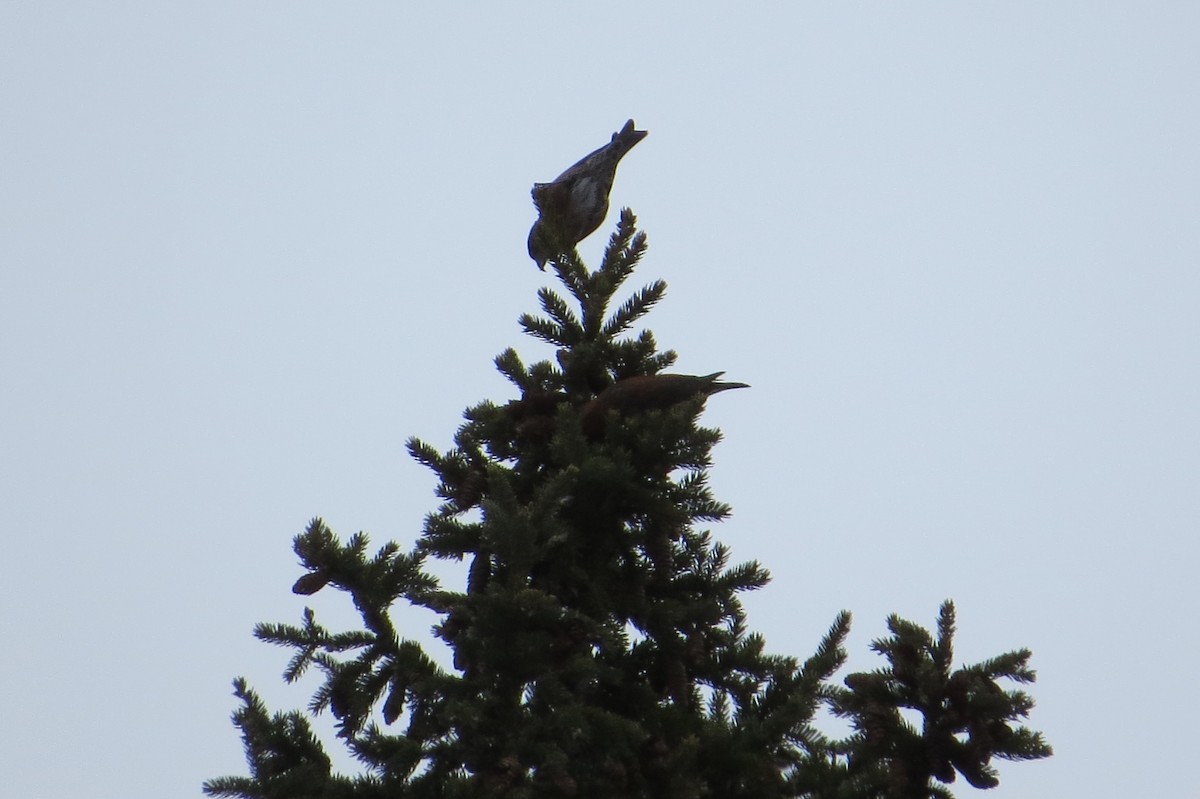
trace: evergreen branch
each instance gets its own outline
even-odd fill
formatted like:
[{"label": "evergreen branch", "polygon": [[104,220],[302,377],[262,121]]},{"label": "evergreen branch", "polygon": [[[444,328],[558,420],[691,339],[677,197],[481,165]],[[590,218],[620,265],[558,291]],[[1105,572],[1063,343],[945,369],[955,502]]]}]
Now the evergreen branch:
[{"label": "evergreen branch", "polygon": [[633,272],[647,248],[646,234],[636,231],[636,217],[630,209],[624,207],[621,212],[617,230],[612,234],[603,256],[601,270],[607,274],[611,282],[610,293],[615,291]]},{"label": "evergreen branch", "polygon": [[[957,771],[974,787],[985,788],[999,784],[996,772],[989,762],[994,758],[1032,759],[1051,754],[1039,734],[1010,727],[1010,722],[1026,716],[1033,702],[1020,691],[1004,691],[994,680],[1024,675],[1028,651],[1013,652],[949,673],[956,614],[948,601],[940,609],[937,642],[924,628],[894,615],[887,620],[892,636],[874,641],[871,648],[888,658],[889,667],[872,672],[853,674],[846,678],[847,690],[833,691],[830,700],[834,713],[849,718],[858,733],[843,744],[859,773],[878,772],[885,783],[933,791],[933,781],[952,782]],[[921,731],[917,731],[898,713],[901,708],[913,708],[925,716]]]},{"label": "evergreen branch", "polygon": [[405,780],[411,777],[429,750],[421,741],[402,736],[384,734],[376,725],[369,725],[362,736],[357,738],[349,743],[351,750],[358,759],[368,763],[387,763],[387,775],[393,779]]},{"label": "evergreen branch", "polygon": [[564,299],[554,292],[547,288],[541,288],[538,293],[539,298],[542,308],[559,327],[563,338],[567,345],[574,344],[583,338],[583,331],[579,319],[569,307]]},{"label": "evergreen branch", "polygon": [[1010,761],[1020,761],[1040,759],[1052,756],[1053,752],[1052,748],[1045,740],[1042,733],[1029,730],[1028,728],[1021,726],[1011,730],[1009,739],[1005,748],[996,752],[996,757]]},{"label": "evergreen branch", "polygon": [[410,437],[406,443],[406,447],[411,456],[419,463],[435,471],[440,471],[445,466],[445,460],[437,449],[415,437]]},{"label": "evergreen branch", "polygon": [[530,389],[529,373],[522,360],[514,348],[509,347],[494,359],[495,367],[515,385],[523,391]]},{"label": "evergreen branch", "polygon": [[845,641],[849,634],[852,618],[850,612],[842,611],[836,618],[824,637],[819,642],[816,652],[805,661],[800,670],[802,680],[813,686],[820,686],[830,679],[844,664],[848,656],[844,646]]},{"label": "evergreen branch", "polygon": [[984,660],[970,668],[991,679],[1006,678],[1021,683],[1032,683],[1036,681],[1036,672],[1028,667],[1028,662],[1032,655],[1029,649],[1020,649]]},{"label": "evergreen branch", "polygon": [[941,606],[939,614],[937,639],[932,648],[931,653],[934,665],[943,676],[949,677],[953,657],[953,639],[955,631],[955,609],[952,601],[946,600]]},{"label": "evergreen branch", "polygon": [[587,269],[580,258],[576,249],[572,248],[558,255],[553,262],[553,266],[560,280],[568,289],[577,300],[581,300],[587,293],[589,274]]},{"label": "evergreen branch", "polygon": [[536,363],[530,368],[531,384],[530,389],[535,390],[556,391],[561,389],[563,376],[560,369],[548,361],[541,361]]},{"label": "evergreen branch", "polygon": [[750,561],[738,565],[726,571],[717,582],[717,587],[730,592],[740,592],[756,590],[765,586],[770,582],[770,574],[755,561]]},{"label": "evergreen branch", "polygon": [[464,523],[443,515],[433,514],[426,517],[425,524],[425,536],[417,545],[421,551],[442,559],[460,560],[465,553],[477,552],[481,543],[482,527],[476,523]]},{"label": "evergreen branch", "polygon": [[315,622],[315,614],[307,607],[304,614],[304,626],[300,628],[291,625],[259,623],[254,630],[255,637],[265,642],[297,649],[285,670],[284,677],[289,684],[301,677],[320,652],[341,651],[369,646],[375,638],[368,633],[353,631],[334,636]]},{"label": "evergreen branch", "polygon": [[672,350],[669,350],[649,356],[648,361],[650,373],[657,373],[669,368],[677,361],[677,354]]},{"label": "evergreen branch", "polygon": [[589,342],[608,342],[602,335],[603,324],[607,309],[615,290],[606,272],[600,270],[591,277],[588,294],[581,300],[582,322],[582,340]]},{"label": "evergreen branch", "polygon": [[653,308],[665,295],[667,284],[661,280],[656,280],[633,295],[612,314],[601,331],[601,336],[606,339],[611,339],[628,329],[636,321],[650,312]]},{"label": "evergreen branch", "polygon": [[344,779],[331,777],[331,761],[303,716],[296,712],[271,714],[256,693],[249,689],[245,680],[239,677],[234,683],[235,695],[243,704],[233,715],[234,725],[241,730],[251,777],[226,777],[208,781],[203,786],[204,792],[210,796],[246,799],[305,799],[321,797],[332,784],[345,784]]},{"label": "evergreen branch", "polygon": [[582,341],[609,341],[613,336],[605,334],[605,318],[608,306],[614,294],[631,273],[645,248],[645,235],[635,233],[636,220],[628,209],[623,209],[617,231],[613,235],[605,252],[600,268],[578,284],[568,285],[582,310]]},{"label": "evergreen branch", "polygon": [[550,344],[567,348],[572,343],[568,339],[568,334],[561,326],[553,322],[527,314],[522,314],[518,321],[524,332]]}]

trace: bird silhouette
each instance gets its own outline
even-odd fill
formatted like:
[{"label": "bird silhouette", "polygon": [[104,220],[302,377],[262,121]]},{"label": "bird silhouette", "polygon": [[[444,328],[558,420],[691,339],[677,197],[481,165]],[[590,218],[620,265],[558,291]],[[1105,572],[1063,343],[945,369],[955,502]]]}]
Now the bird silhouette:
[{"label": "bird silhouette", "polygon": [[696,397],[706,397],[725,390],[750,387],[746,383],[722,381],[718,379],[725,372],[716,372],[705,376],[673,374],[646,375],[630,377],[612,384],[583,406],[580,417],[582,429],[587,437],[594,440],[600,438],[603,434],[609,411],[615,411],[622,416],[659,409],[665,409]]},{"label": "bird silhouette", "polygon": [[534,183],[532,197],[540,215],[529,233],[528,252],[540,269],[544,270],[546,262],[571,249],[600,226],[609,209],[609,197],[618,163],[627,152],[647,135],[648,131],[636,130],[632,118],[617,132],[613,134],[610,142],[589,154],[569,168],[551,183]]}]

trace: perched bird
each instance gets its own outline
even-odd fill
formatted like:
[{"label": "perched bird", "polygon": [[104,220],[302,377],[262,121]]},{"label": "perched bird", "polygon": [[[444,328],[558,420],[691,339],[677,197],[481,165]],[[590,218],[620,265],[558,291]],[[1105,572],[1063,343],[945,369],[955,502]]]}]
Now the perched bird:
[{"label": "perched bird", "polygon": [[717,379],[725,372],[717,372],[704,376],[666,374],[635,376],[618,381],[602,391],[599,395],[584,405],[581,414],[581,425],[585,435],[594,440],[600,438],[603,434],[608,412],[613,409],[623,416],[658,409],[664,409],[696,397],[706,397],[724,390],[749,387],[747,383],[721,381]]},{"label": "perched bird", "polygon": [[528,252],[543,271],[546,262],[575,246],[600,226],[608,211],[609,197],[618,163],[627,152],[647,135],[647,131],[634,129],[634,120],[628,120],[624,127],[613,135],[609,143],[587,155],[550,183],[535,183],[531,194],[540,215],[529,233]]}]

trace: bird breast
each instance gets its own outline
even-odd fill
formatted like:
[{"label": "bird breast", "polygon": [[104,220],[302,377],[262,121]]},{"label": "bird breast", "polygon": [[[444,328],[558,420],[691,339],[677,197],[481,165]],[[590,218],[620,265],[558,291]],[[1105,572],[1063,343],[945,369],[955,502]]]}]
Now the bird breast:
[{"label": "bird breast", "polygon": [[571,207],[577,209],[579,217],[575,222],[582,228],[588,228],[586,232],[589,233],[600,225],[607,213],[609,204],[608,192],[609,188],[602,181],[590,176],[585,176],[577,180],[571,189]]}]

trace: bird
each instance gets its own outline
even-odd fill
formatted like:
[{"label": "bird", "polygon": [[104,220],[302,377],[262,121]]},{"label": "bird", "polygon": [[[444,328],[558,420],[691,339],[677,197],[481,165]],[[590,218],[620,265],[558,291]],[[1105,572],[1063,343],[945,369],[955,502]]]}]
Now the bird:
[{"label": "bird", "polygon": [[550,183],[534,183],[532,196],[539,215],[529,234],[527,251],[543,272],[547,262],[576,245],[600,226],[609,210],[609,197],[618,163],[626,153],[647,135],[648,131],[635,129],[635,122],[630,118],[621,130],[613,134],[609,143],[587,155]]},{"label": "bird", "polygon": [[718,380],[725,373],[721,371],[703,376],[672,374],[645,375],[630,377],[613,383],[584,405],[580,413],[581,427],[588,438],[595,440],[602,436],[609,411],[615,411],[622,416],[653,410],[661,410],[697,397],[705,398],[721,391],[751,387],[745,383]]}]

